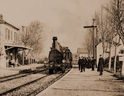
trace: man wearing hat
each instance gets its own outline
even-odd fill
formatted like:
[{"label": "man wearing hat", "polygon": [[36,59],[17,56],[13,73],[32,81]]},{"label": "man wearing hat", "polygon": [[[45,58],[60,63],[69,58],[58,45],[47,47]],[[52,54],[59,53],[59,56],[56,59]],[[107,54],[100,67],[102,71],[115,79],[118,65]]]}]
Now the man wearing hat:
[{"label": "man wearing hat", "polygon": [[103,75],[103,70],[104,60],[101,54],[100,56],[98,66],[97,72],[98,71],[100,71],[100,74],[98,75]]}]

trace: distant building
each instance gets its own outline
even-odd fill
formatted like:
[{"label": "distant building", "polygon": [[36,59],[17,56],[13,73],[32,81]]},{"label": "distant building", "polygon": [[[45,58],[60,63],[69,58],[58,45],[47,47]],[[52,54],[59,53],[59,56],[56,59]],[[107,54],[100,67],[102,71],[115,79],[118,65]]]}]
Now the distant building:
[{"label": "distant building", "polygon": [[[113,43],[109,41],[105,41],[104,44],[105,45],[105,49],[104,49],[104,58],[106,59],[107,58],[110,56],[110,43],[112,43],[111,45],[111,57],[114,57],[115,56],[115,51],[117,56],[121,56],[121,57],[124,56],[124,46],[121,39],[119,39],[119,35],[117,35],[113,38]],[[97,59],[99,59],[99,55],[103,55],[103,45],[102,42],[99,42],[99,44],[97,45]],[[98,64],[98,61],[97,64]],[[116,51],[115,50],[116,50]]]},{"label": "distant building", "polygon": [[77,51],[77,53],[79,57],[83,56],[84,57],[88,57],[88,52],[86,48],[78,48]]},{"label": "distant building", "polygon": [[[102,42],[99,42],[97,46],[96,47],[97,50],[96,55],[96,62],[98,66],[99,59],[101,54],[102,56],[103,54],[103,46]],[[106,41],[106,42],[103,43],[107,46],[106,47],[104,52],[104,56],[102,57],[107,58],[109,57],[109,42]]]},{"label": "distant building", "polygon": [[[114,69],[114,63],[115,59],[114,61],[116,55],[117,59],[116,57],[116,67],[118,67],[121,71],[120,70],[121,74],[123,74],[124,77],[124,63],[123,65],[124,61],[124,45],[118,34],[114,36],[113,41],[114,42],[106,41],[104,42],[105,48],[103,52],[103,46],[102,42],[99,42],[98,46],[97,44],[97,63],[98,65],[99,55],[105,55],[103,56],[105,60],[108,59],[108,61],[111,56],[111,67],[110,65],[111,69]],[[108,65],[109,60],[107,63]],[[110,46],[111,43],[111,48]],[[122,61],[122,65],[121,63]]]},{"label": "distant building", "polygon": [[9,63],[8,63],[10,60],[14,62],[15,66],[16,66],[22,62],[24,61],[24,56],[23,51],[27,49],[28,49],[28,48],[24,46],[22,42],[20,40],[20,32],[19,28],[18,28],[4,20],[2,15],[0,15],[0,68],[4,68],[9,67]]},{"label": "distant building", "polygon": [[79,58],[77,53],[74,54],[74,52],[72,56],[73,60],[73,64],[77,64],[78,62],[78,60]]}]

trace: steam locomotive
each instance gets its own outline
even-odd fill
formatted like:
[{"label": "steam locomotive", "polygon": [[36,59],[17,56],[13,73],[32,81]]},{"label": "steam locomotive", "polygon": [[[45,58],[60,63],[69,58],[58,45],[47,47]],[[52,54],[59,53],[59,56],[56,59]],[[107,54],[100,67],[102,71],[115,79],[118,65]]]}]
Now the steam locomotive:
[{"label": "steam locomotive", "polygon": [[72,54],[69,48],[67,47],[62,47],[59,43],[58,41],[57,43],[57,37],[53,37],[53,41],[51,49],[49,52],[49,57],[48,55],[49,63],[49,73],[51,74],[52,73],[53,74],[59,71],[64,72],[65,72],[66,68],[68,68],[72,67]]}]

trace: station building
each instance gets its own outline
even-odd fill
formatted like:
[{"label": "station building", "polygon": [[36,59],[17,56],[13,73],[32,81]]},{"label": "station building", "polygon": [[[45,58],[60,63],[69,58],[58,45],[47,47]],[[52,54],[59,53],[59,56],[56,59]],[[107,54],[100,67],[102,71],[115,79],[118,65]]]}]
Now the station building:
[{"label": "station building", "polygon": [[11,63],[9,63],[10,61],[13,62],[14,66],[19,66],[20,64],[24,64],[25,59],[26,57],[25,52],[31,48],[24,46],[22,42],[21,41],[21,36],[20,32],[21,33],[19,28],[18,28],[4,20],[2,15],[0,15],[0,68],[6,68],[12,65],[8,65]]},{"label": "station building", "polygon": [[81,56],[85,57],[88,57],[88,52],[86,48],[78,48],[77,51],[78,57],[83,57]]},{"label": "station building", "polygon": [[[106,64],[108,68],[111,68],[108,70],[114,70],[114,66],[117,66],[116,67],[116,72],[119,72],[121,75],[122,73],[124,78],[124,45],[122,41],[123,40],[119,38],[121,37],[117,34],[118,35],[115,35],[112,42],[109,41],[105,41],[104,44],[105,46],[103,51],[103,46],[102,42],[99,42],[97,46],[97,64],[98,66],[99,55],[103,55],[104,58],[106,62],[104,63],[108,63]],[[109,58],[111,58],[110,66],[109,64]],[[115,60],[115,56],[116,58],[116,64],[114,65],[115,61],[114,63]]]}]

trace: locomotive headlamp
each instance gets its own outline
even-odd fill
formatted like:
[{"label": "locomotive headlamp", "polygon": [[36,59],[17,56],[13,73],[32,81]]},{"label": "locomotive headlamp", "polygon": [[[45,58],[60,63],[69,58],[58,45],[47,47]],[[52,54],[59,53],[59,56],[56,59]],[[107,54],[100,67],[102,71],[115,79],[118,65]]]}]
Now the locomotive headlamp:
[{"label": "locomotive headlamp", "polygon": [[65,60],[63,58],[62,63],[65,63]]}]

